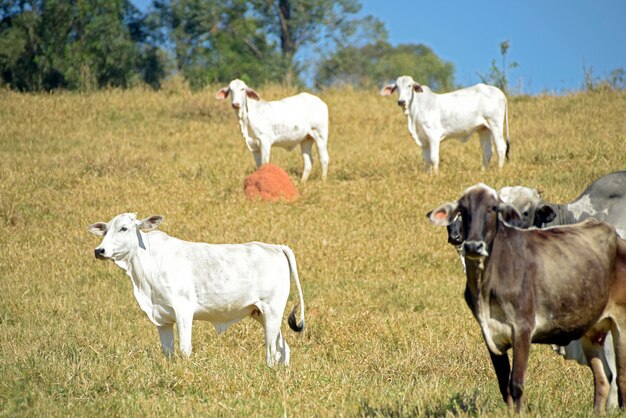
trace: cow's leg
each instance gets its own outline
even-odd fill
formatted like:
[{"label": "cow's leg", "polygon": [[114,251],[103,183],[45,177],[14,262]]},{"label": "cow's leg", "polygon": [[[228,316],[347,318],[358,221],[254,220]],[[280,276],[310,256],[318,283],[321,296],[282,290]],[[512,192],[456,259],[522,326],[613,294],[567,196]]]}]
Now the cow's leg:
[{"label": "cow's leg", "polygon": [[185,312],[187,311],[180,312],[176,311],[176,324],[178,333],[179,341],[179,347],[183,355],[188,358],[192,352],[192,332],[193,312]]},{"label": "cow's leg", "polygon": [[276,356],[276,360],[279,364],[287,366],[289,365],[290,357],[290,351],[289,347],[280,330],[279,330],[278,334],[276,338],[276,345],[277,349]]},{"label": "cow's leg", "polygon": [[256,150],[253,150],[251,151],[257,168],[259,168],[262,164],[262,160],[261,153],[260,149]]},{"label": "cow's leg", "polygon": [[268,307],[263,310],[263,322],[265,335],[266,351],[266,362],[269,367],[273,367],[276,363],[280,361],[281,355],[277,350],[277,342],[280,335],[280,328],[282,320],[282,314],[278,314]]},{"label": "cow's leg", "polygon": [[620,408],[624,409],[626,398],[626,335],[622,327],[614,322],[611,331],[614,345],[617,369],[617,378],[616,378],[618,389],[618,399]]},{"label": "cow's leg", "polygon": [[512,406],[512,398],[509,389],[510,376],[511,372],[509,360],[507,354],[499,355],[494,354],[489,350],[490,357],[495,370],[498,381],[499,389],[503,399],[509,406]]},{"label": "cow's leg", "polygon": [[613,408],[618,406],[618,392],[616,380],[617,376],[615,353],[613,339],[610,331],[605,338],[603,354],[603,364],[605,373],[610,383],[610,389],[607,404],[607,408]]},{"label": "cow's leg", "polygon": [[432,171],[435,176],[438,175],[439,158],[440,140],[440,139],[436,140],[430,141],[430,159],[432,166]]},{"label": "cow's leg", "polygon": [[479,132],[479,136],[482,150],[483,154],[482,163],[484,171],[488,168],[492,155],[492,146],[491,142],[492,138],[492,132],[486,128],[482,128]]},{"label": "cow's leg", "polygon": [[327,148],[327,131],[325,137],[322,132],[318,132],[317,130],[312,130],[310,134],[315,141],[317,148],[321,166],[322,168],[322,180],[326,180],[328,168],[329,160],[329,156]]},{"label": "cow's leg", "polygon": [[592,371],[594,378],[594,411],[601,414],[604,412],[610,389],[610,384],[605,374],[602,359],[603,346],[599,344],[594,344],[588,336],[583,336],[580,340],[583,351],[588,364]]},{"label": "cow's leg", "polygon": [[174,354],[175,350],[174,343],[174,339],[173,324],[164,324],[166,325],[159,326],[158,329],[163,354],[167,356],[168,358],[172,358]]},{"label": "cow's leg", "polygon": [[502,133],[502,127],[497,125],[495,126],[491,126],[490,129],[492,134],[493,142],[495,146],[498,157],[498,164],[500,169],[502,169],[506,159],[506,154],[507,146],[506,142]]},{"label": "cow's leg", "polygon": [[516,407],[516,412],[520,413],[523,403],[523,389],[530,351],[531,338],[530,333],[530,327],[525,325],[521,325],[514,328],[513,337],[513,363],[509,390]]},{"label": "cow's leg", "polygon": [[301,180],[302,183],[306,182],[310,174],[312,168],[313,162],[312,147],[313,143],[312,139],[307,138],[303,141],[300,144],[304,165]]},{"label": "cow's leg", "polygon": [[270,162],[271,142],[266,138],[259,138],[260,142],[261,162],[261,164],[266,164]]}]

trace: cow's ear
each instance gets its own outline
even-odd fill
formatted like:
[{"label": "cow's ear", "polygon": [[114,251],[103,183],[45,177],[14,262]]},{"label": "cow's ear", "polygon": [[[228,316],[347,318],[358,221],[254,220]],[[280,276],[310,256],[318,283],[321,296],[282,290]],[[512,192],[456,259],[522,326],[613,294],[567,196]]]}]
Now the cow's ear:
[{"label": "cow's ear", "polygon": [[103,222],[98,222],[89,226],[88,231],[93,234],[98,236],[102,236],[105,235],[106,229],[107,224]]},{"label": "cow's ear", "polygon": [[541,227],[555,219],[556,213],[553,208],[549,205],[542,205],[535,210],[535,215],[534,226]]},{"label": "cow's ear", "polygon": [[380,95],[385,96],[391,95],[396,89],[398,87],[394,84],[390,84],[386,86],[380,91]]},{"label": "cow's ear", "polygon": [[422,92],[423,92],[423,90],[422,86],[417,83],[414,83],[413,88],[414,91],[419,93]]},{"label": "cow's ear", "polygon": [[498,207],[498,215],[500,220],[511,226],[518,227],[523,227],[523,222],[522,217],[515,207],[511,205],[505,203],[501,203]]},{"label": "cow's ear", "polygon": [[230,92],[230,88],[229,87],[225,87],[221,89],[215,94],[216,99],[221,99],[219,100],[225,99],[227,98]]},{"label": "cow's ear", "polygon": [[246,87],[246,94],[248,98],[251,98],[255,100],[260,100],[260,97],[256,91],[248,87]]},{"label": "cow's ear", "polygon": [[437,208],[431,211],[426,215],[429,219],[432,224],[438,226],[448,226],[455,218],[458,212],[458,204],[450,202],[443,204]]},{"label": "cow's ear", "polygon": [[144,232],[152,231],[158,227],[164,219],[164,217],[160,215],[155,215],[144,219],[139,222],[139,229]]}]

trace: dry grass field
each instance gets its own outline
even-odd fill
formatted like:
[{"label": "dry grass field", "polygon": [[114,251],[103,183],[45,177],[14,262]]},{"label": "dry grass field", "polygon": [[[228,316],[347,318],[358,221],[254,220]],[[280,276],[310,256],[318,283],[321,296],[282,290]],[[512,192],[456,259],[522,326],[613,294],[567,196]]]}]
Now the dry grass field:
[{"label": "dry grass field", "polygon": [[[318,160],[307,185],[297,185],[303,197],[293,204],[250,202],[243,195],[243,180],[255,167],[229,103],[213,99],[217,86],[194,94],[183,89],[104,91],[87,95],[67,93],[34,95],[0,92],[0,413],[4,416],[389,416],[507,415],[480,332],[462,298],[465,279],[455,251],[446,242],[446,230],[429,225],[425,213],[444,201],[456,200],[465,188],[480,181],[497,188],[507,185],[527,185],[542,189],[548,201],[572,201],[595,177],[626,168],[626,92],[579,93],[565,96],[514,97],[510,99],[511,158],[500,173],[496,164],[483,172],[477,136],[466,143],[444,142],[439,177],[422,172],[420,151],[408,135],[404,117],[393,99],[380,97],[376,91],[330,90],[320,95],[330,107],[330,179],[322,184]],[[136,303],[128,277],[111,262],[96,261],[92,252],[101,240],[86,231],[89,225],[129,210],[143,217],[159,213],[166,217],[160,229],[181,239],[219,243],[259,241],[288,244],[295,252],[305,296],[307,328],[301,339],[284,324],[283,330],[291,348],[291,368],[266,368],[262,330],[257,322],[245,319],[218,337],[210,323],[195,321],[192,359],[167,361],[161,354],[157,331]],[[563,360],[545,346],[533,346],[526,384],[526,412],[534,416],[585,416],[592,413],[592,375],[588,369]],[[275,149],[271,159],[298,181],[302,168],[300,153]],[[271,87],[256,89],[265,99],[275,99],[294,91]],[[297,299],[293,287],[287,310]]]}]

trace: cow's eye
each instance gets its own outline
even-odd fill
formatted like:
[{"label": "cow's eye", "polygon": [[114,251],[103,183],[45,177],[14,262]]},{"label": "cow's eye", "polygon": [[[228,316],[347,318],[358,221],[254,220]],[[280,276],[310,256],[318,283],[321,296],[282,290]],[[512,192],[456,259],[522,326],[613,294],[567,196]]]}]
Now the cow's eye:
[{"label": "cow's eye", "polygon": [[126,227],[121,227],[120,230],[120,232],[125,232],[129,229]]}]

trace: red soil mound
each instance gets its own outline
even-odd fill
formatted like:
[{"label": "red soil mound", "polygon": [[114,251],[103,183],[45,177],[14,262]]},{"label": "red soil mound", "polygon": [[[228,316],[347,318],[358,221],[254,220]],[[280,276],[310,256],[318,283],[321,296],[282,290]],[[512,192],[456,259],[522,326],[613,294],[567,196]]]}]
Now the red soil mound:
[{"label": "red soil mound", "polygon": [[283,169],[274,164],[269,163],[263,165],[258,169],[247,177],[244,182],[244,190],[247,196],[252,199],[260,199],[270,201],[275,201],[279,199],[284,199],[287,201],[294,201],[299,197],[299,193],[289,176]]}]

